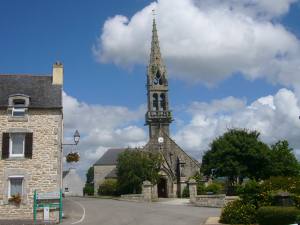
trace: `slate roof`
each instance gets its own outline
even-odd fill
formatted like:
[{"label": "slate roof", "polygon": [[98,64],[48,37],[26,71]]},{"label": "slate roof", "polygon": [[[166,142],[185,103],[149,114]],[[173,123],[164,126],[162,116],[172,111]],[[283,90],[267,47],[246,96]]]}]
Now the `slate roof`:
[{"label": "slate roof", "polygon": [[117,161],[118,155],[128,149],[129,148],[116,148],[112,149],[108,149],[104,154],[94,165],[116,165],[117,163]]},{"label": "slate roof", "polygon": [[0,107],[8,107],[8,96],[16,94],[21,94],[26,95],[30,97],[30,103],[29,108],[62,108],[62,85],[52,85],[52,76],[44,76],[22,75],[0,75]]},{"label": "slate roof", "polygon": [[69,169],[68,171],[63,171],[63,178],[69,173]]}]

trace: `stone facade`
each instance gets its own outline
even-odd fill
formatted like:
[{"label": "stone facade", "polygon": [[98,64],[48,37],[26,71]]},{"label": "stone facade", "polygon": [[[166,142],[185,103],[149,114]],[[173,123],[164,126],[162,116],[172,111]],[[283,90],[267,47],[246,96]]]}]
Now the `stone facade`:
[{"label": "stone facade", "polygon": [[107,175],[108,174],[116,168],[116,165],[95,165],[94,168],[94,188],[95,196],[98,192],[98,189],[100,184],[102,184],[105,179],[105,178]]},{"label": "stone facade", "polygon": [[[61,149],[63,120],[62,107],[49,104],[49,108],[45,106],[41,107],[37,105],[31,108],[30,103],[26,110],[26,115],[19,117],[13,117],[7,106],[0,106],[0,147],[0,154],[2,157],[0,161],[0,219],[33,219],[33,195],[35,190],[39,193],[59,191],[62,186],[62,153]],[[30,157],[16,157],[12,156],[4,157],[5,145],[4,133],[9,134],[21,133],[19,134],[32,133],[31,146],[31,153]],[[16,205],[9,202],[9,191],[10,179],[15,176],[22,176],[22,193],[20,205]],[[29,90],[35,92],[29,87],[23,87],[24,82],[15,85],[18,90],[14,91],[20,94],[28,94],[20,92]],[[51,77],[47,77],[35,78],[39,81],[44,79],[51,86]],[[58,212],[51,212],[51,220],[58,220]],[[30,97],[33,106],[38,101],[33,93]],[[43,214],[39,211],[38,218],[42,218]],[[27,79],[23,74],[19,79]],[[7,75],[5,79],[9,80],[11,76]],[[32,76],[28,76],[30,80],[35,80]],[[0,79],[0,85],[6,85],[2,83],[3,79]],[[25,147],[28,140],[25,140]],[[45,92],[43,89],[41,95]],[[58,91],[58,97],[61,96]],[[17,93],[8,93],[12,95]],[[15,79],[15,75],[12,79]]]},{"label": "stone facade", "polygon": [[74,168],[70,168],[68,171],[64,171],[63,174],[63,191],[66,197],[67,196],[83,196],[83,189],[85,184],[84,183],[78,174],[77,174],[75,169]]},{"label": "stone facade", "polygon": [[150,60],[147,72],[147,85],[148,109],[145,116],[146,120],[146,124],[149,128],[149,141],[144,148],[145,151],[157,152],[161,154],[163,159],[163,163],[160,173],[161,177],[157,185],[158,197],[173,197],[180,196],[187,185],[187,179],[200,171],[200,163],[187,154],[186,152],[175,143],[170,136],[169,127],[172,121],[173,121],[170,107],[168,94],[169,90],[167,72],[165,64],[164,64],[160,50],[158,37],[155,20],[153,20],[153,24],[151,48]]}]

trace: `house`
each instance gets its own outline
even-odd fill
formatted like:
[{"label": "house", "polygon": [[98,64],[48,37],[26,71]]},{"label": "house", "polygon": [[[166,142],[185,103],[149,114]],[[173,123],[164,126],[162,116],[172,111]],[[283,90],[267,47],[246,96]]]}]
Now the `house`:
[{"label": "house", "polygon": [[[146,120],[145,123],[149,128],[149,142],[140,150],[160,153],[163,159],[163,161],[160,172],[160,179],[155,187],[157,190],[158,197],[172,197],[181,196],[184,189],[187,186],[188,178],[200,171],[200,163],[195,159],[186,153],[170,136],[170,124],[173,122],[172,113],[169,106],[169,98],[168,93],[169,89],[167,71],[160,50],[157,28],[155,20],[153,20],[152,38],[149,64],[147,68],[147,104],[148,108],[145,116]],[[106,163],[105,157],[112,158],[111,154],[114,153],[113,158],[118,157],[114,155],[123,150],[121,149],[114,151],[110,150],[103,155],[95,165],[94,171],[95,175],[94,177],[95,189],[96,190],[106,177],[111,175],[112,172],[116,166],[116,161],[108,161],[111,163]]]},{"label": "house", "polygon": [[116,173],[117,159],[119,154],[123,152],[129,148],[111,148],[113,149],[108,149],[103,155],[103,156],[98,159],[94,165],[94,189],[95,195],[97,192],[100,184],[102,184],[105,179],[116,179],[117,177]]},{"label": "house", "polygon": [[[59,191],[62,186],[62,140],[63,120],[62,99],[63,77],[63,65],[60,63],[54,63],[52,75],[43,75],[38,76],[30,75],[12,75],[8,74],[0,75],[0,144],[1,148],[0,173],[0,219],[33,219],[33,197],[35,189],[39,193],[53,192]],[[20,205],[10,201],[12,197],[18,195],[21,199]],[[51,218],[57,219],[58,213],[54,211],[50,213]],[[42,212],[38,212],[38,218],[42,219]]]},{"label": "house", "polygon": [[75,168],[70,168],[69,170],[65,171],[63,171],[63,191],[65,196],[83,196],[83,189],[85,185],[81,178],[77,173]]}]

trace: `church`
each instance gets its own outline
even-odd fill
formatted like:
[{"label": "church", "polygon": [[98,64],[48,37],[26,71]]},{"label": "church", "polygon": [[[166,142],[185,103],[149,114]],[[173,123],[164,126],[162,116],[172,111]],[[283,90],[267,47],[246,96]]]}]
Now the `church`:
[{"label": "church", "polygon": [[[189,177],[200,171],[200,163],[195,159],[190,156],[171,139],[169,129],[173,120],[171,111],[169,107],[168,89],[168,82],[167,71],[161,55],[157,29],[155,19],[153,19],[152,37],[151,46],[150,61],[147,70],[147,98],[148,108],[145,117],[145,123],[149,128],[149,140],[142,150],[147,151],[158,152],[162,155],[163,161],[159,174],[161,175],[157,185],[157,191],[158,197],[166,197],[170,198],[174,197],[181,196],[183,190],[186,186]],[[118,154],[126,150],[127,148],[122,149],[109,149],[94,165],[94,177],[95,193],[99,186],[105,179],[112,178],[116,178],[116,166]]]}]

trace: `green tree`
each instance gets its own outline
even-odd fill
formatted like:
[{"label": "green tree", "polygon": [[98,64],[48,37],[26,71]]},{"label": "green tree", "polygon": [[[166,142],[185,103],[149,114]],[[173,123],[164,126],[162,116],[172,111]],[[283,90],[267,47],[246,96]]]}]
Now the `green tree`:
[{"label": "green tree", "polygon": [[119,192],[120,194],[137,193],[141,193],[142,181],[149,180],[152,184],[157,183],[159,177],[158,173],[160,169],[162,160],[160,153],[154,153],[136,150],[127,150],[118,155],[117,166],[117,172],[118,180],[117,178]]},{"label": "green tree", "polygon": [[230,129],[221,136],[217,138],[211,143],[210,148],[203,156],[201,171],[206,175],[211,175],[213,170],[214,176],[224,176],[228,177],[228,182],[229,192],[232,191],[233,186],[239,181],[241,183],[245,177],[252,178],[258,180],[268,177],[270,172],[270,158],[269,154],[270,150],[268,146],[259,140],[260,133],[256,131],[249,131],[245,129]]},{"label": "green tree", "polygon": [[279,141],[275,144],[271,146],[271,150],[270,154],[271,158],[271,175],[274,176],[299,176],[300,166],[299,168],[299,163],[293,153],[293,149],[289,147],[289,145],[288,141],[284,140],[283,141]]},{"label": "green tree", "polygon": [[86,180],[85,187],[83,189],[83,193],[89,195],[94,195],[94,168],[93,166],[89,168],[86,174]]}]

